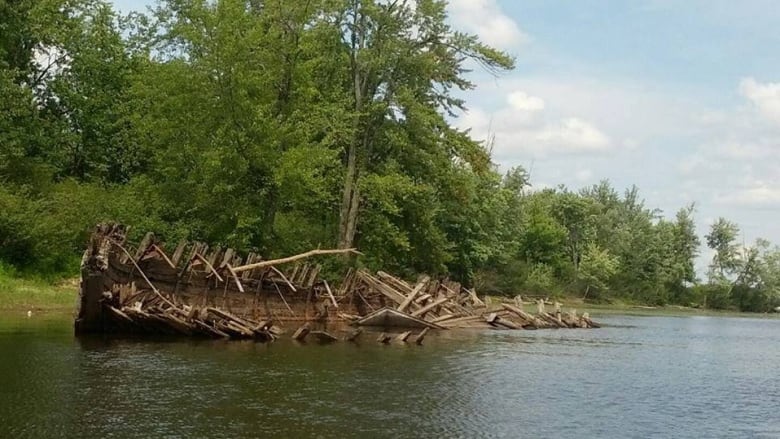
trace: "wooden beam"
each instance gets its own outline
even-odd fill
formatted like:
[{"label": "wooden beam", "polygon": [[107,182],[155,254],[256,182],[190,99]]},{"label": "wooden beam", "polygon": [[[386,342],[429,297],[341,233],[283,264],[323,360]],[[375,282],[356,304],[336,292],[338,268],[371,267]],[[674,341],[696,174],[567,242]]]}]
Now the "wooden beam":
[{"label": "wooden beam", "polygon": [[262,268],[287,263],[306,258],[319,255],[340,254],[352,253],[353,254],[363,254],[352,248],[347,249],[337,249],[323,250],[317,249],[296,255],[278,259],[264,261],[233,268],[237,273],[240,272],[257,268]]},{"label": "wooden beam", "polygon": [[[269,268],[273,271],[282,278],[282,279],[288,286],[291,290],[293,292],[297,292],[297,290],[290,280],[279,270],[272,266]],[[233,270],[237,272],[235,268]]]},{"label": "wooden beam", "polygon": [[244,293],[245,291],[243,286],[240,280],[238,275],[234,270],[232,266],[228,263],[225,266],[233,278],[237,287],[238,288],[240,292]]},{"label": "wooden beam", "polygon": [[437,300],[411,313],[412,316],[416,317],[420,317],[434,308],[445,303],[449,301],[450,299],[446,297]]},{"label": "wooden beam", "polygon": [[338,308],[338,304],[326,280],[323,280],[323,283],[328,294],[335,308]]},{"label": "wooden beam", "polygon": [[414,342],[419,345],[422,345],[424,339],[426,335],[429,330],[429,328],[425,328],[415,337]]},{"label": "wooden beam", "polygon": [[192,258],[192,259],[196,259],[200,261],[205,264],[208,269],[220,282],[224,282],[224,280],[214,268],[212,264],[204,257],[199,253],[195,253]]},{"label": "wooden beam", "polygon": [[398,307],[397,310],[402,312],[413,302],[415,298],[427,285],[430,280],[430,276],[424,276],[418,283],[411,292]]}]

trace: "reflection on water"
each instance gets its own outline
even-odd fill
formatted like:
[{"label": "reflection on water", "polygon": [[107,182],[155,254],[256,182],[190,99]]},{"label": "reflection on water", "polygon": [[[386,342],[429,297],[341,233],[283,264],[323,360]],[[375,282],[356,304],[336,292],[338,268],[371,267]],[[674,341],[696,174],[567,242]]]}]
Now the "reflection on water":
[{"label": "reflection on water", "polygon": [[271,344],[242,342],[73,338],[69,317],[28,319],[0,315],[0,437],[257,437],[267,435],[282,437],[607,437],[780,437],[780,388],[777,371],[780,360],[780,321],[775,319],[638,317],[602,316],[609,327],[583,331],[449,332],[427,338],[425,346],[378,345],[368,333],[360,344],[303,345],[286,340]]}]

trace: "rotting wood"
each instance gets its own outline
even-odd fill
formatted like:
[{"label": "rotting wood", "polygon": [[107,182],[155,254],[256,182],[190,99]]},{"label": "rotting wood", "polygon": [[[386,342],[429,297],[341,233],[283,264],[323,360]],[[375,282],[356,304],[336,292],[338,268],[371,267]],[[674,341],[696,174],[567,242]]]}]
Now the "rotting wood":
[{"label": "rotting wood", "polygon": [[415,298],[428,284],[430,277],[426,275],[420,280],[411,292],[398,307],[397,310],[402,312],[413,302]]},{"label": "rotting wood", "polygon": [[[310,255],[323,254],[319,250],[270,261],[261,261],[259,256],[250,252],[245,258],[233,249],[209,248],[208,244],[180,242],[170,259],[164,252],[164,246],[149,233],[138,248],[125,248],[121,245],[126,241],[121,228],[99,226],[83,258],[80,308],[76,327],[79,332],[135,332],[174,334],[220,338],[248,338],[271,341],[275,336],[271,331],[270,321],[335,323],[361,321],[377,310],[385,308],[401,315],[373,316],[382,326],[401,327],[412,321],[421,328],[444,329],[470,328],[517,329],[598,327],[589,317],[564,312],[556,302],[554,313],[532,314],[496,298],[486,307],[474,290],[448,280],[432,280],[430,276],[420,275],[414,284],[388,273],[349,269],[338,286],[320,278],[320,266],[298,260]],[[281,271],[274,264],[297,262],[288,270]],[[133,254],[141,255],[142,262],[134,258]],[[513,304],[523,304],[518,296]],[[249,267],[237,272],[238,266]]]},{"label": "rotting wood", "polygon": [[293,339],[297,341],[304,341],[307,335],[309,334],[310,330],[308,323],[307,323],[298,328],[292,336]]},{"label": "rotting wood", "polygon": [[391,341],[392,337],[386,333],[382,332],[379,336],[378,335],[377,342],[384,344],[388,344]]},{"label": "rotting wood", "polygon": [[396,342],[405,343],[409,337],[411,335],[412,331],[405,331],[396,336],[395,339]]},{"label": "rotting wood", "polygon": [[191,259],[199,261],[205,265],[213,276],[220,282],[224,282],[224,280],[215,269],[209,260],[208,260],[203,256],[199,253],[195,253]]},{"label": "rotting wood", "polygon": [[228,271],[231,275],[237,287],[240,292],[245,292],[244,288],[238,275],[229,263],[226,263],[225,266]]},{"label": "rotting wood", "polygon": [[357,328],[353,330],[347,333],[348,334],[344,337],[345,341],[349,341],[352,342],[356,341],[359,336],[364,332],[361,328]]},{"label": "rotting wood", "polygon": [[[291,281],[279,270],[275,267],[271,266],[270,269],[271,270],[275,273],[281,277],[281,278],[290,289],[292,292],[296,292],[297,290]],[[235,272],[235,267],[234,270]]]},{"label": "rotting wood", "polygon": [[292,256],[278,259],[264,261],[234,268],[235,272],[240,272],[257,268],[261,268],[279,265],[319,255],[342,254],[349,253],[361,255],[362,254],[352,247],[347,249],[315,250],[311,250],[307,252]]},{"label": "rotting wood", "polygon": [[522,329],[522,325],[517,324],[507,319],[499,317],[496,317],[492,323],[492,324],[500,326],[509,329],[517,330]]},{"label": "rotting wood", "polygon": [[449,298],[444,297],[433,302],[411,313],[412,316],[417,317],[422,316],[436,307],[441,305],[449,301]]},{"label": "rotting wood", "polygon": [[429,328],[424,328],[414,339],[415,344],[420,345],[422,345],[423,341],[429,330]]},{"label": "rotting wood", "polygon": [[323,279],[323,284],[330,299],[335,308],[338,308],[338,304],[335,298],[327,281]]},{"label": "rotting wood", "polygon": [[325,331],[311,331],[308,335],[314,337],[321,343],[330,343],[334,342],[338,340],[338,338],[329,333]]}]

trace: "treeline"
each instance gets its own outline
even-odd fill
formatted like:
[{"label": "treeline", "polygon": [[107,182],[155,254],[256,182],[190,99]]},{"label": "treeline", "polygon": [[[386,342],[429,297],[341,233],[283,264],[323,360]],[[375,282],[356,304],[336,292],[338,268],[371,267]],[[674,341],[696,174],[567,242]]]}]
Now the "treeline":
[{"label": "treeline", "polygon": [[522,167],[500,175],[485,146],[449,123],[464,108],[458,92],[474,88],[465,75],[473,65],[497,74],[514,67],[512,57],[450,27],[443,1],[312,0],[308,1],[261,0],[163,1],[151,12],[121,16],[100,0],[0,0],[0,265],[22,272],[53,275],[75,273],[86,234],[97,221],[114,220],[132,225],[136,233],[152,229],[167,240],[194,239],[255,251],[270,257],[321,247],[359,247],[365,254],[358,263],[412,277],[419,272],[450,276],[488,293],[574,295],[593,300],[621,299],[653,304],[674,303],[762,310],[775,305],[777,257],[764,243],[747,253],[725,238],[706,238],[719,256],[706,284],[698,285],[694,265],[700,246],[693,224],[693,206],[684,207],[672,221],[644,205],[635,187],[620,194],[606,182],[575,192],[562,187],[535,191]]}]

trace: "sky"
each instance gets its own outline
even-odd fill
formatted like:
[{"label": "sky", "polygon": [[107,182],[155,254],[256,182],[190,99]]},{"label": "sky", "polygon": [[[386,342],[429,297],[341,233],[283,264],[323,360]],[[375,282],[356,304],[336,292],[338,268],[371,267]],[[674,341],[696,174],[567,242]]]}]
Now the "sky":
[{"label": "sky", "polygon": [[[619,191],[636,184],[647,206],[660,208],[666,217],[673,217],[677,210],[695,201],[698,233],[702,236],[720,215],[741,225],[743,242],[752,243],[758,236],[780,244],[780,122],[780,26],[780,9],[773,0],[450,0],[449,10],[452,27],[478,35],[481,40],[516,57],[516,70],[495,77],[478,69],[468,75],[478,86],[464,95],[468,110],[452,121],[459,128],[470,129],[473,137],[480,140],[494,136],[493,157],[502,170],[522,164],[530,173],[534,188],[554,187],[560,184],[577,189],[608,179]],[[123,12],[144,8],[148,0],[115,0],[116,7]],[[709,253],[704,250],[700,263],[706,263]]]}]

